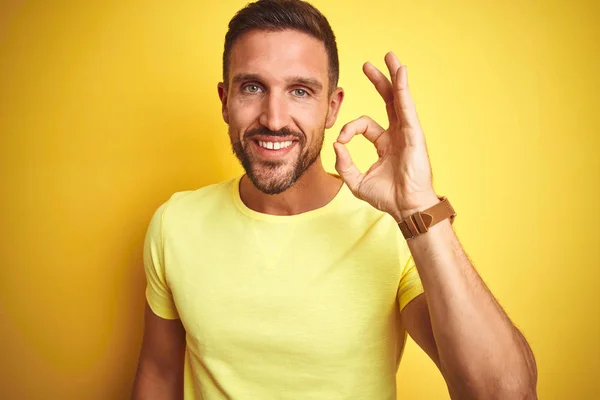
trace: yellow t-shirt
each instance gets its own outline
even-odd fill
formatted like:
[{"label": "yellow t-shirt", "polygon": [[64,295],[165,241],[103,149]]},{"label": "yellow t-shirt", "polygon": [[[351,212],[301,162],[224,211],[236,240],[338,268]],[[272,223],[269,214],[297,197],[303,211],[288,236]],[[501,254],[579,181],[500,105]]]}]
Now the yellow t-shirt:
[{"label": "yellow t-shirt", "polygon": [[144,261],[147,282],[146,298],[153,312],[164,319],[180,318],[186,331],[185,399],[255,399],[259,400],[282,399],[323,400],[346,399],[396,399],[396,374],[407,334],[399,319],[399,311],[423,290],[408,247],[393,218],[354,197],[345,183],[331,202],[321,208],[294,216],[276,216],[259,213],[246,207],[239,195],[240,177],[196,190],[176,193],[155,212],[145,240]]}]

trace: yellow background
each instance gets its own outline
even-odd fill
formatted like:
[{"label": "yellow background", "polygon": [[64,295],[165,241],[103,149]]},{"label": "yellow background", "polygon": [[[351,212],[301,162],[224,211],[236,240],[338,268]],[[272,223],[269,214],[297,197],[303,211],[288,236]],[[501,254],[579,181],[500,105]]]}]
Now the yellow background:
[{"label": "yellow background", "polygon": [[[245,1],[116,2],[3,1],[0,10],[0,399],[126,399],[129,395],[141,339],[144,279],[140,263],[143,237],[152,212],[175,191],[198,187],[234,176],[241,171],[231,153],[225,126],[221,119],[216,87],[221,75],[221,54],[227,22]],[[541,399],[593,399],[600,393],[600,288],[599,185],[600,81],[598,3],[591,1],[443,1],[314,0],[329,19],[338,38],[341,66],[341,82],[347,94],[337,125],[327,133],[323,154],[326,167],[333,171],[332,142],[343,123],[367,113],[385,125],[385,108],[360,69],[365,60],[383,68],[383,55],[391,48],[408,67],[409,79],[427,137],[437,193],[448,196],[459,214],[454,226],[473,263],[534,348],[539,367],[539,391]],[[414,343],[410,341],[398,376],[399,399],[448,399],[441,375]],[[365,170],[376,154],[362,137],[350,146],[356,162]]]}]

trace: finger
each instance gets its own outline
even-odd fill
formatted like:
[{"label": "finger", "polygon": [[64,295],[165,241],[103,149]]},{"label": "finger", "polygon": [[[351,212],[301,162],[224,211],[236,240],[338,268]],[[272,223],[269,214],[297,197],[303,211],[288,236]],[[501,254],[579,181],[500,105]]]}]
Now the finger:
[{"label": "finger", "polygon": [[394,89],[396,88],[397,84],[396,80],[397,72],[401,65],[400,61],[397,58],[393,52],[388,52],[385,56],[385,62],[388,68],[389,73],[391,78],[391,85],[393,89],[392,92],[392,96],[395,96]]},{"label": "finger", "polygon": [[423,139],[423,135],[421,131],[418,116],[413,98],[408,87],[407,68],[403,65],[398,70],[395,77],[396,85],[394,89],[397,100],[395,109],[399,119],[403,126],[407,127],[407,144],[415,144],[418,140]]},{"label": "finger", "polygon": [[396,117],[394,105],[394,94],[392,85],[389,79],[377,68],[368,62],[363,65],[363,71],[370,81],[372,82],[376,89],[383,99],[385,103],[390,125],[396,121]]},{"label": "finger", "polygon": [[403,126],[405,122],[402,116],[398,114],[398,107],[399,101],[398,95],[399,93],[397,89],[398,87],[398,82],[397,78],[399,69],[400,71],[401,64],[393,52],[388,52],[385,57],[385,62],[388,68],[390,75],[392,83],[392,94],[394,101],[394,110],[397,117]]},{"label": "finger", "polygon": [[371,142],[375,144],[385,130],[380,125],[371,118],[367,116],[363,116],[348,123],[343,126],[337,139],[337,141],[343,144],[347,143],[356,135],[361,135],[361,134]]},{"label": "finger", "polygon": [[412,96],[408,87],[407,70],[405,65],[402,65],[393,52],[386,53],[385,61],[392,77],[393,94],[394,98],[395,112],[400,123],[406,130],[406,143],[409,145],[415,144],[418,140],[423,139],[417,114],[415,105]]},{"label": "finger", "polygon": [[345,145],[338,142],[334,142],[334,149],[336,156],[335,168],[352,192],[355,192],[363,178],[363,175],[353,161]]}]

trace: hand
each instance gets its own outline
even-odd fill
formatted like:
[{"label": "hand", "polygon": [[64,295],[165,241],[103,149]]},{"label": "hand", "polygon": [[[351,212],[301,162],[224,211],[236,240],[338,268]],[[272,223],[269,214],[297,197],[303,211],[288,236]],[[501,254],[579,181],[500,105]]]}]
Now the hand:
[{"label": "hand", "polygon": [[[368,116],[361,117],[345,125],[342,129],[334,146],[336,154],[336,163],[335,168],[356,197],[365,201],[380,210],[391,214],[398,222],[417,211],[421,211],[440,202],[433,189],[431,168],[424,136],[408,86],[406,66],[401,65],[395,55],[391,52],[386,55],[385,59],[391,78],[391,83],[385,75],[370,63],[364,63],[363,71],[385,101],[390,126],[385,130]],[[366,173],[361,173],[353,162],[345,145],[357,134],[362,134],[375,145],[379,159]]]}]

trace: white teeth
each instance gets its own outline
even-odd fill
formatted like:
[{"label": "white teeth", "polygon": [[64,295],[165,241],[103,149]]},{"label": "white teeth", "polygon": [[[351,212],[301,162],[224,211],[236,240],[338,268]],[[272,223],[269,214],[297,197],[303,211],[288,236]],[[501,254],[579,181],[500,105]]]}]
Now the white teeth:
[{"label": "white teeth", "polygon": [[293,142],[294,141],[276,142],[272,142],[258,141],[258,142],[261,147],[273,150],[277,150],[289,147]]}]

